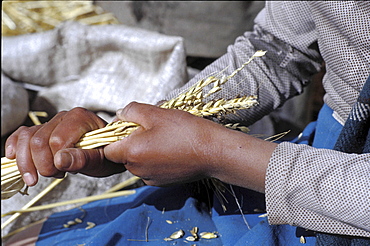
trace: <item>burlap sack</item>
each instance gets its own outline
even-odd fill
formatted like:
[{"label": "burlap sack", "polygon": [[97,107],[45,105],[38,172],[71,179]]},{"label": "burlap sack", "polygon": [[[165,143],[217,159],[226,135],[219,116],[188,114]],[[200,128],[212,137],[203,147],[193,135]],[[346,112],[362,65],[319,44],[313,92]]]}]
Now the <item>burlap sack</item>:
[{"label": "burlap sack", "polygon": [[87,26],[73,22],[66,22],[54,30],[40,33],[10,37],[3,37],[2,70],[13,79],[45,87],[39,92],[39,96],[46,99],[59,110],[66,110],[79,106],[96,111],[109,111],[114,112],[133,100],[141,102],[154,103],[162,99],[171,90],[180,86],[187,81],[186,64],[186,58],[182,38],[169,36],[123,25],[95,26]]},{"label": "burlap sack", "polygon": [[27,91],[22,87],[12,81],[2,73],[1,74],[1,127],[1,135],[2,137],[10,133],[15,130],[18,126],[22,124],[26,118],[29,110],[29,100]]}]

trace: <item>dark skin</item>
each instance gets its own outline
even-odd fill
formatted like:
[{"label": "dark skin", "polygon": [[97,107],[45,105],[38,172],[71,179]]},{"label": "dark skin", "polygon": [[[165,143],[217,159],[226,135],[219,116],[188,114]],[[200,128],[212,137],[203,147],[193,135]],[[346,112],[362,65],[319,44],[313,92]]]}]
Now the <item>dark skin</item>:
[{"label": "dark skin", "polygon": [[258,139],[241,132],[231,130],[211,121],[195,116],[183,111],[172,109],[164,109],[151,105],[136,103],[131,103],[122,110],[117,111],[117,119],[138,123],[140,127],[127,138],[104,147],[88,150],[84,150],[73,147],[84,133],[103,127],[106,123],[92,112],[79,108],[57,114],[51,121],[40,126],[27,127],[21,127],[10,136],[6,143],[6,157],[11,159],[16,158],[18,167],[26,182],[30,186],[37,184],[37,170],[42,176],[55,177],[63,177],[65,172],[77,172],[92,176],[102,177],[127,170],[140,177],[149,185],[162,186],[193,181],[205,178],[214,177],[228,183],[264,192],[265,175],[269,160],[277,144]]}]

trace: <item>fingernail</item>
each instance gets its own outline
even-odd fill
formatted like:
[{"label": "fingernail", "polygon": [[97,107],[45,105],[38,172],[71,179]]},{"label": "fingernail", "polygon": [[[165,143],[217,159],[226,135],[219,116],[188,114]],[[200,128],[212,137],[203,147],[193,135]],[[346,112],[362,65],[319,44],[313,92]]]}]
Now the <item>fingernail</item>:
[{"label": "fingernail", "polygon": [[56,156],[55,164],[59,167],[63,169],[67,169],[71,166],[73,158],[69,153],[65,152],[62,152],[57,155]]},{"label": "fingernail", "polygon": [[7,156],[12,155],[13,155],[13,147],[10,145],[9,144],[6,148],[6,150]]},{"label": "fingernail", "polygon": [[23,175],[23,179],[25,183],[29,186],[35,185],[34,184],[35,180],[33,176],[29,173],[24,173]]},{"label": "fingernail", "polygon": [[123,110],[123,108],[120,108],[122,109],[118,109],[116,112],[117,117],[118,116],[121,115],[121,114]]}]

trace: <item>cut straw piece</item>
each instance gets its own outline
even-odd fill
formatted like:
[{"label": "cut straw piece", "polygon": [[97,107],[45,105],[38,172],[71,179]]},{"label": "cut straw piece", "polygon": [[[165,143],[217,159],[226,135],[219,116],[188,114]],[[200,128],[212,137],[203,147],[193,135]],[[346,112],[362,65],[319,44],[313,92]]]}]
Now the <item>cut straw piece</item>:
[{"label": "cut straw piece", "polygon": [[288,131],[277,134],[264,139],[266,141],[270,141],[272,142],[277,141],[287,135],[290,131],[289,129]]},{"label": "cut straw piece", "polygon": [[13,173],[18,171],[18,167],[15,165],[7,165],[7,167],[1,170],[1,175],[2,179],[8,176]]},{"label": "cut straw piece", "polygon": [[[10,182],[14,182],[13,181],[18,179],[22,177],[21,176],[18,172],[18,174],[14,174],[13,176],[6,176],[3,178],[2,176],[1,185],[1,186],[5,185]],[[3,193],[3,188],[2,191]]]},{"label": "cut straw piece", "polygon": [[255,58],[257,57],[261,57],[265,55],[267,51],[259,50],[257,51],[256,51],[252,57],[239,68],[235,70],[232,74],[227,77],[227,80],[233,77],[234,76],[247,65]]},{"label": "cut straw piece", "polygon": [[92,145],[98,144],[101,143],[110,143],[118,141],[122,139],[121,137],[117,136],[112,136],[114,137],[109,137],[93,139],[77,143],[75,146],[75,147],[80,148],[86,147]]},{"label": "cut straw piece", "polygon": [[[124,188],[131,185],[135,184],[135,183],[142,178],[135,176],[132,177],[114,186],[105,192],[106,193],[110,193]],[[6,238],[13,235],[23,231],[33,225],[36,224],[46,221],[46,218],[43,219],[21,228],[19,228],[9,233],[3,237],[1,238]],[[18,217],[22,214],[20,213],[15,213],[6,221],[2,224],[1,229],[3,229],[7,226]],[[36,202],[42,198],[45,195],[40,193],[39,195],[26,204],[21,210],[22,210],[26,209],[30,207]],[[53,188],[57,185],[57,182],[60,182],[64,179],[58,179],[54,181],[42,192],[46,194]]]},{"label": "cut straw piece", "polygon": [[16,159],[9,159],[5,157],[2,157],[1,160],[1,165],[11,163],[16,163]]},{"label": "cut straw piece", "polygon": [[[37,202],[51,190],[56,187],[59,183],[60,183],[65,179],[56,179],[50,183],[47,187],[33,198],[26,204],[20,209],[23,210],[27,209],[33,205]],[[15,213],[6,221],[1,225],[1,228],[2,230],[8,225],[16,219],[22,214],[20,213]]]},{"label": "cut straw piece", "polygon": [[134,184],[139,180],[142,179],[136,176],[134,176],[114,186],[105,192],[106,193],[114,192],[118,190],[122,189],[126,187]]},{"label": "cut straw piece", "polygon": [[126,122],[118,121],[120,122],[115,122],[111,123],[104,127],[99,129],[88,132],[87,133],[83,135],[83,137],[87,137],[89,136],[96,135],[99,133],[105,132],[109,132],[113,130],[115,130],[120,127],[127,127],[134,126],[138,126],[138,124],[130,122]]},{"label": "cut straw piece", "polygon": [[[95,24],[100,22],[111,21],[115,18],[113,14],[109,13],[105,13],[98,16],[93,16],[79,19],[79,22],[86,24]],[[118,24],[118,21],[117,23],[114,24]]]},{"label": "cut straw piece", "polygon": [[19,174],[19,178],[18,178],[14,181],[5,183],[7,184],[1,184],[2,189],[1,194],[1,199],[3,200],[8,199],[17,193],[24,187],[24,183],[23,179],[22,179]]},{"label": "cut straw piece", "polygon": [[100,142],[102,143],[98,143],[83,147],[79,147],[79,148],[84,149],[92,149],[97,148],[108,145],[109,144],[113,142]]},{"label": "cut straw piece", "polygon": [[131,195],[136,193],[136,191],[134,190],[125,190],[123,191],[122,191],[107,193],[99,195],[76,199],[68,201],[60,202],[39,206],[32,207],[24,210],[17,210],[8,212],[4,214],[2,214],[2,218],[16,213],[24,213],[37,211],[49,209],[61,206],[79,203],[84,203],[98,200],[111,198]]},{"label": "cut straw piece", "polygon": [[98,134],[81,138],[80,141],[80,142],[85,141],[83,142],[94,140],[98,138],[100,139],[114,136],[117,134],[114,132],[104,132],[99,134]]},{"label": "cut straw piece", "polygon": [[11,163],[9,163],[1,164],[1,169],[5,169],[4,170],[8,168],[10,168],[14,166],[16,166],[16,161],[15,161]]}]

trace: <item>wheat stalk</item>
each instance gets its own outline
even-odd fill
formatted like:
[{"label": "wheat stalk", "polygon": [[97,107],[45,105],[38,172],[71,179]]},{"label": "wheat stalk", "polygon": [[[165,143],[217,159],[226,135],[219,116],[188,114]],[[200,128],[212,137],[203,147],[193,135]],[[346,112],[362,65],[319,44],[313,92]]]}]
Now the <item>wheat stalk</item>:
[{"label": "wheat stalk", "polygon": [[112,13],[106,12],[100,7],[95,5],[93,1],[3,1],[2,10],[2,36],[11,36],[45,31],[53,29],[61,23],[61,22],[70,20],[79,22],[84,24],[91,25],[116,24],[120,23],[116,17]]},{"label": "wheat stalk", "polygon": [[[221,86],[233,77],[256,57],[261,57],[267,52],[258,50],[247,62],[228,76],[211,76],[201,80],[186,91],[180,94],[176,97],[165,102],[160,105],[161,108],[171,108],[185,111],[200,117],[219,117],[231,113],[235,113],[237,110],[250,108],[259,104],[255,95],[227,100],[224,99],[212,100],[206,103],[204,99],[213,94],[221,90]],[[128,136],[140,126],[134,122],[117,121],[111,123],[100,129],[88,132],[82,136],[80,140],[74,147],[85,149],[91,149],[101,147],[120,140]],[[24,184],[16,164],[16,160],[11,160],[4,157],[1,160],[1,187],[2,199],[7,199],[23,189]],[[228,124],[224,126],[235,130],[236,129],[247,132],[248,128],[234,124]],[[205,92],[205,87],[213,84],[213,87],[207,92]]]}]

